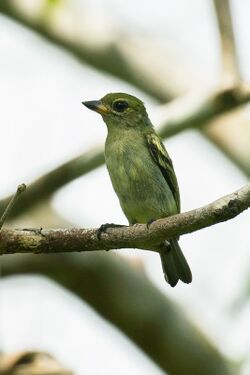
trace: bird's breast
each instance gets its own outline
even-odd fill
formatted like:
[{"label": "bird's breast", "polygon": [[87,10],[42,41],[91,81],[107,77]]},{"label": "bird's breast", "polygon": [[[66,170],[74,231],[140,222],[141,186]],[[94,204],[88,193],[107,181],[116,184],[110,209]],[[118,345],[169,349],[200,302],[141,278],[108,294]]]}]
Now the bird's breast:
[{"label": "bird's breast", "polygon": [[166,216],[171,213],[176,211],[176,205],[172,193],[165,180],[160,170],[153,160],[144,140],[143,137],[137,138],[136,135],[127,139],[107,139],[105,147],[105,157],[107,166],[114,190],[118,196],[122,209],[130,222],[146,222],[152,219]]},{"label": "bird's breast", "polygon": [[115,190],[119,196],[128,193],[132,188],[136,190],[140,181],[141,183],[143,178],[143,173],[145,161],[146,154],[139,144],[133,144],[133,142],[121,142],[118,140],[111,145],[106,145],[105,155],[107,167]]}]

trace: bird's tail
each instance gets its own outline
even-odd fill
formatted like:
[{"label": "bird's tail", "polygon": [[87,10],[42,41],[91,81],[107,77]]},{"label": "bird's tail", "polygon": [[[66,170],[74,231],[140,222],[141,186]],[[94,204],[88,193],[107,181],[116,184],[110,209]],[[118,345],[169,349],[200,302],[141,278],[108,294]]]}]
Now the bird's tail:
[{"label": "bird's tail", "polygon": [[177,284],[179,280],[183,281],[185,283],[191,283],[192,279],[192,274],[189,266],[186,260],[178,243],[177,239],[172,239],[174,240],[164,242],[163,246],[161,247],[160,254],[165,280],[173,287]]}]

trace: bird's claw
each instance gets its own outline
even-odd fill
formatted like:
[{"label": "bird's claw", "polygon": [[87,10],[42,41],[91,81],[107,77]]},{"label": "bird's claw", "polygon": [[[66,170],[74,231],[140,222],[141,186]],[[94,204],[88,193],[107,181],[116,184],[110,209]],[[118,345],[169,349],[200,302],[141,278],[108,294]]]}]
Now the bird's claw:
[{"label": "bird's claw", "polygon": [[146,224],[148,230],[150,226],[155,220],[155,219],[150,219]]},{"label": "bird's claw", "polygon": [[96,233],[97,239],[100,240],[101,238],[101,234],[107,232],[105,231],[109,228],[121,227],[124,227],[124,225],[122,225],[111,223],[104,223],[106,224],[102,224],[98,229]]}]

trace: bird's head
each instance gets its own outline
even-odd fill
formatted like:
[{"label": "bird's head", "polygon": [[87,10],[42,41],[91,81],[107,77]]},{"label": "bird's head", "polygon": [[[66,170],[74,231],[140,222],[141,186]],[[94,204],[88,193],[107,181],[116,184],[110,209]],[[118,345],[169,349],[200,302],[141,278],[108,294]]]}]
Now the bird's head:
[{"label": "bird's head", "polygon": [[102,115],[104,122],[107,124],[108,128],[119,127],[124,127],[128,128],[135,127],[142,127],[149,126],[150,122],[144,105],[142,101],[135,97],[131,95],[123,93],[109,93],[100,100],[82,102],[86,107]]}]

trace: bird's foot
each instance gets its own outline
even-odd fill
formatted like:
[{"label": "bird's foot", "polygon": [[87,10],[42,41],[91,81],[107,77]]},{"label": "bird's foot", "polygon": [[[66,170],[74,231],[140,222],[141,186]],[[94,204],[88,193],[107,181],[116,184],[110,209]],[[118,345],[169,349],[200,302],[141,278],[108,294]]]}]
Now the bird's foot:
[{"label": "bird's foot", "polygon": [[125,227],[125,225],[121,225],[112,223],[104,223],[106,224],[102,224],[98,229],[96,235],[98,240],[100,240],[102,232],[103,233],[105,233],[108,228]]},{"label": "bird's foot", "polygon": [[150,226],[154,221],[157,221],[155,219],[150,219],[146,224],[148,230]]}]

